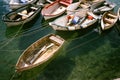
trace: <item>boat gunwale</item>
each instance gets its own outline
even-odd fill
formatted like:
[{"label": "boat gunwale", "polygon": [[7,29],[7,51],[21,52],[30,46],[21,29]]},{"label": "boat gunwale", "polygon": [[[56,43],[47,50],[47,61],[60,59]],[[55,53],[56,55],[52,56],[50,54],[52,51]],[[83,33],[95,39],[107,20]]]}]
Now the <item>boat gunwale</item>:
[{"label": "boat gunwale", "polygon": [[[41,10],[41,6],[38,6],[33,4],[28,4],[28,5],[23,6],[2,16],[2,20],[6,22],[23,22],[23,21],[29,20],[30,18],[32,18],[32,16],[34,16],[37,15],[40,11]],[[21,10],[25,10],[27,8],[31,6],[34,6],[37,7],[38,9],[34,11],[34,13],[25,19],[21,19],[21,20],[9,20],[9,17],[8,16],[11,13],[11,14],[13,13],[14,14],[16,13],[17,14],[17,12],[21,11]],[[23,8],[23,9],[21,9],[21,8]],[[7,17],[8,19],[6,19]],[[20,9],[21,9],[21,10]]]},{"label": "boat gunwale", "polygon": [[[26,48],[22,54],[20,56],[17,62],[15,67],[17,72],[19,72],[33,68],[39,66],[41,64],[42,64],[47,61],[53,56],[56,55],[54,53],[55,53],[60,49],[65,41],[64,39],[57,35],[53,34],[49,34],[39,39],[30,45],[29,44],[28,48]],[[23,57],[27,50],[33,45],[39,41],[42,41],[40,40],[47,38],[45,37],[50,37],[51,36],[55,36],[62,40],[63,42],[63,43],[59,45],[58,49],[54,52],[51,56],[39,63],[30,65],[28,67],[24,67],[20,68],[19,66],[19,62]]]},{"label": "boat gunwale", "polygon": [[[107,30],[111,28],[112,28],[112,25],[113,27],[116,22],[117,22],[118,18],[118,14],[114,13],[115,12],[107,11],[109,12],[105,12],[102,17],[101,20],[101,26],[102,30]],[[105,24],[104,17],[109,13],[117,16],[116,17],[114,20],[116,20],[108,26],[107,27],[109,28],[104,28],[106,27]]]}]

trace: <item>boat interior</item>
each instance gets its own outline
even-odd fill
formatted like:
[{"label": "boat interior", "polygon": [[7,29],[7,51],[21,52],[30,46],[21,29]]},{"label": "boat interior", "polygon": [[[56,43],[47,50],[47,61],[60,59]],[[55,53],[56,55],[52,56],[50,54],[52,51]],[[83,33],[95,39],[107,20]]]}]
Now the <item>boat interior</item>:
[{"label": "boat interior", "polygon": [[[10,4],[14,4],[18,5],[19,4],[24,3],[22,0],[10,0]],[[25,0],[26,2],[25,3],[28,3],[34,1],[32,0]]]},{"label": "boat interior", "polygon": [[104,2],[104,3],[100,5],[94,10],[95,12],[98,11],[106,11],[110,10],[114,8],[115,4],[108,2]]},{"label": "boat interior", "polygon": [[[63,5],[57,2],[53,4],[55,6],[52,6],[52,4],[46,7],[47,8],[44,8],[48,10],[43,11],[43,15],[55,15],[60,13],[66,10],[66,6]],[[48,9],[48,7],[49,7],[49,8]]]},{"label": "boat interior", "polygon": [[118,16],[111,13],[107,13],[109,14],[106,14],[105,19],[104,17],[105,26],[109,26],[114,23],[117,17]]},{"label": "boat interior", "polygon": [[93,4],[99,1],[97,0],[84,0],[80,3],[80,7],[83,8],[88,8]]},{"label": "boat interior", "polygon": [[53,56],[55,52],[56,52],[63,42],[63,40],[61,40],[61,39],[54,36],[50,36],[49,39],[44,39],[43,41],[39,41],[36,43],[35,43],[27,49],[24,53],[25,53],[23,57],[20,61],[18,65],[20,66],[17,66],[22,68],[23,67],[27,67],[31,65],[38,64],[43,63],[41,62],[48,61],[46,60]]},{"label": "boat interior", "polygon": [[31,6],[33,7],[27,8],[18,12],[14,12],[8,15],[7,14],[7,18],[10,20],[17,21],[23,20],[31,16],[31,14],[32,16],[34,12],[35,14],[35,10],[36,12],[38,8]]}]

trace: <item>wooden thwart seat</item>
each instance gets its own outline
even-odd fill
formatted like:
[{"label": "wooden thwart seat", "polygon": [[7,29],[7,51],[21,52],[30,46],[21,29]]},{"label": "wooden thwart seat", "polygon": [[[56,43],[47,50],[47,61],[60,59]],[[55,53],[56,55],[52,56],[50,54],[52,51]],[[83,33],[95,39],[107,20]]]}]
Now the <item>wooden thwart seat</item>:
[{"label": "wooden thwart seat", "polygon": [[105,28],[108,26],[110,26],[110,24],[108,23],[105,24],[106,27]]},{"label": "wooden thwart seat", "polygon": [[37,8],[32,6],[31,9],[35,10],[39,9]]},{"label": "wooden thwart seat", "polygon": [[26,17],[30,17],[27,15],[19,12],[19,13],[16,14]]},{"label": "wooden thwart seat", "polygon": [[108,19],[106,18],[104,19],[106,23],[112,24],[113,23],[113,19]]},{"label": "wooden thwart seat", "polygon": [[112,18],[115,18],[118,17],[112,14],[107,14],[108,16]]},{"label": "wooden thwart seat", "polygon": [[55,43],[59,45],[63,43],[63,41],[54,36],[49,37],[50,40]]}]

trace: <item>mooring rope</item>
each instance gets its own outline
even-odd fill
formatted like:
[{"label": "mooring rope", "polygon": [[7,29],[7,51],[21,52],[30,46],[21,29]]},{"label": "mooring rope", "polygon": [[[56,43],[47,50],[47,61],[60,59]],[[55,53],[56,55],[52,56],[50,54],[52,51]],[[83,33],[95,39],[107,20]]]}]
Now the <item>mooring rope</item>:
[{"label": "mooring rope", "polygon": [[9,40],[7,41],[9,42],[7,42],[2,46],[0,48],[1,49],[7,45],[17,36],[19,32],[22,28],[24,24],[25,23],[23,23],[16,34],[17,35],[15,35]]},{"label": "mooring rope", "polygon": [[94,38],[85,42],[75,46],[76,47],[72,47],[72,48],[67,50],[66,52],[68,53],[75,49],[83,46],[91,42],[100,38],[99,36],[98,36]]},{"label": "mooring rope", "polygon": [[[26,31],[20,34],[24,34],[22,35],[19,34],[21,36],[17,36],[18,34],[20,31],[19,31],[15,34],[14,39],[20,38],[21,37],[30,35],[35,33],[39,31],[41,31],[47,28],[49,26],[43,25],[42,24],[42,28],[40,27],[35,28],[30,30],[31,31]],[[3,44],[9,41],[9,39],[5,39],[5,40],[0,41],[1,43],[0,44]],[[22,29],[21,27],[20,29]],[[44,28],[44,26],[45,26],[45,27]],[[12,33],[12,35],[13,35],[13,34]],[[1,49],[1,48],[0,47],[0,49]]]}]

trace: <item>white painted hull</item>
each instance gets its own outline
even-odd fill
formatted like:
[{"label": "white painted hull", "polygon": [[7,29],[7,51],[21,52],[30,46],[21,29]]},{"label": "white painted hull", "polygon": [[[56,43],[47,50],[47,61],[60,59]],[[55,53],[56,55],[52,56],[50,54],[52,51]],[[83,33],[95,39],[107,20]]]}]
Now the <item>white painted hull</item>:
[{"label": "white painted hull", "polygon": [[44,17],[45,21],[46,20],[57,17],[63,14],[66,10],[67,6],[66,6],[62,4],[58,1],[56,1],[46,6],[42,9],[41,13]]},{"label": "white painted hull", "polygon": [[32,44],[22,53],[17,62],[15,67],[17,72],[20,72],[31,69],[38,66],[43,65],[43,64],[49,62],[47,61],[51,61],[54,57],[56,57],[58,53],[57,53],[63,45],[65,41],[64,39],[57,35],[53,34],[49,34],[45,36],[36,41]]},{"label": "white painted hull", "polygon": [[[118,19],[118,15],[111,12],[105,12],[102,17],[101,22],[101,26],[102,30],[106,30],[109,29],[114,26],[114,25],[117,21]],[[113,17],[109,16],[108,17],[108,14],[113,15]],[[107,17],[104,16],[106,16],[107,14]]]},{"label": "white painted hull", "polygon": [[28,0],[28,2],[24,3],[22,3],[18,0],[10,0],[10,3],[9,4],[11,9],[16,9],[21,7],[22,6],[29,4],[33,4],[38,0]]},{"label": "white painted hull", "polygon": [[57,15],[52,15],[44,16],[45,21],[46,20],[54,18],[59,16],[63,14],[65,11],[63,11],[63,12]]},{"label": "white painted hull", "polygon": [[49,23],[49,24],[54,30],[63,31],[72,31],[82,29],[84,29],[92,25],[96,22],[97,22],[98,17],[90,12],[87,12],[87,14],[93,16],[93,19],[91,20],[87,19],[86,16],[84,16],[80,19],[79,23],[78,23],[74,25],[70,25],[66,24],[68,23],[67,15],[61,17],[52,22]]}]

